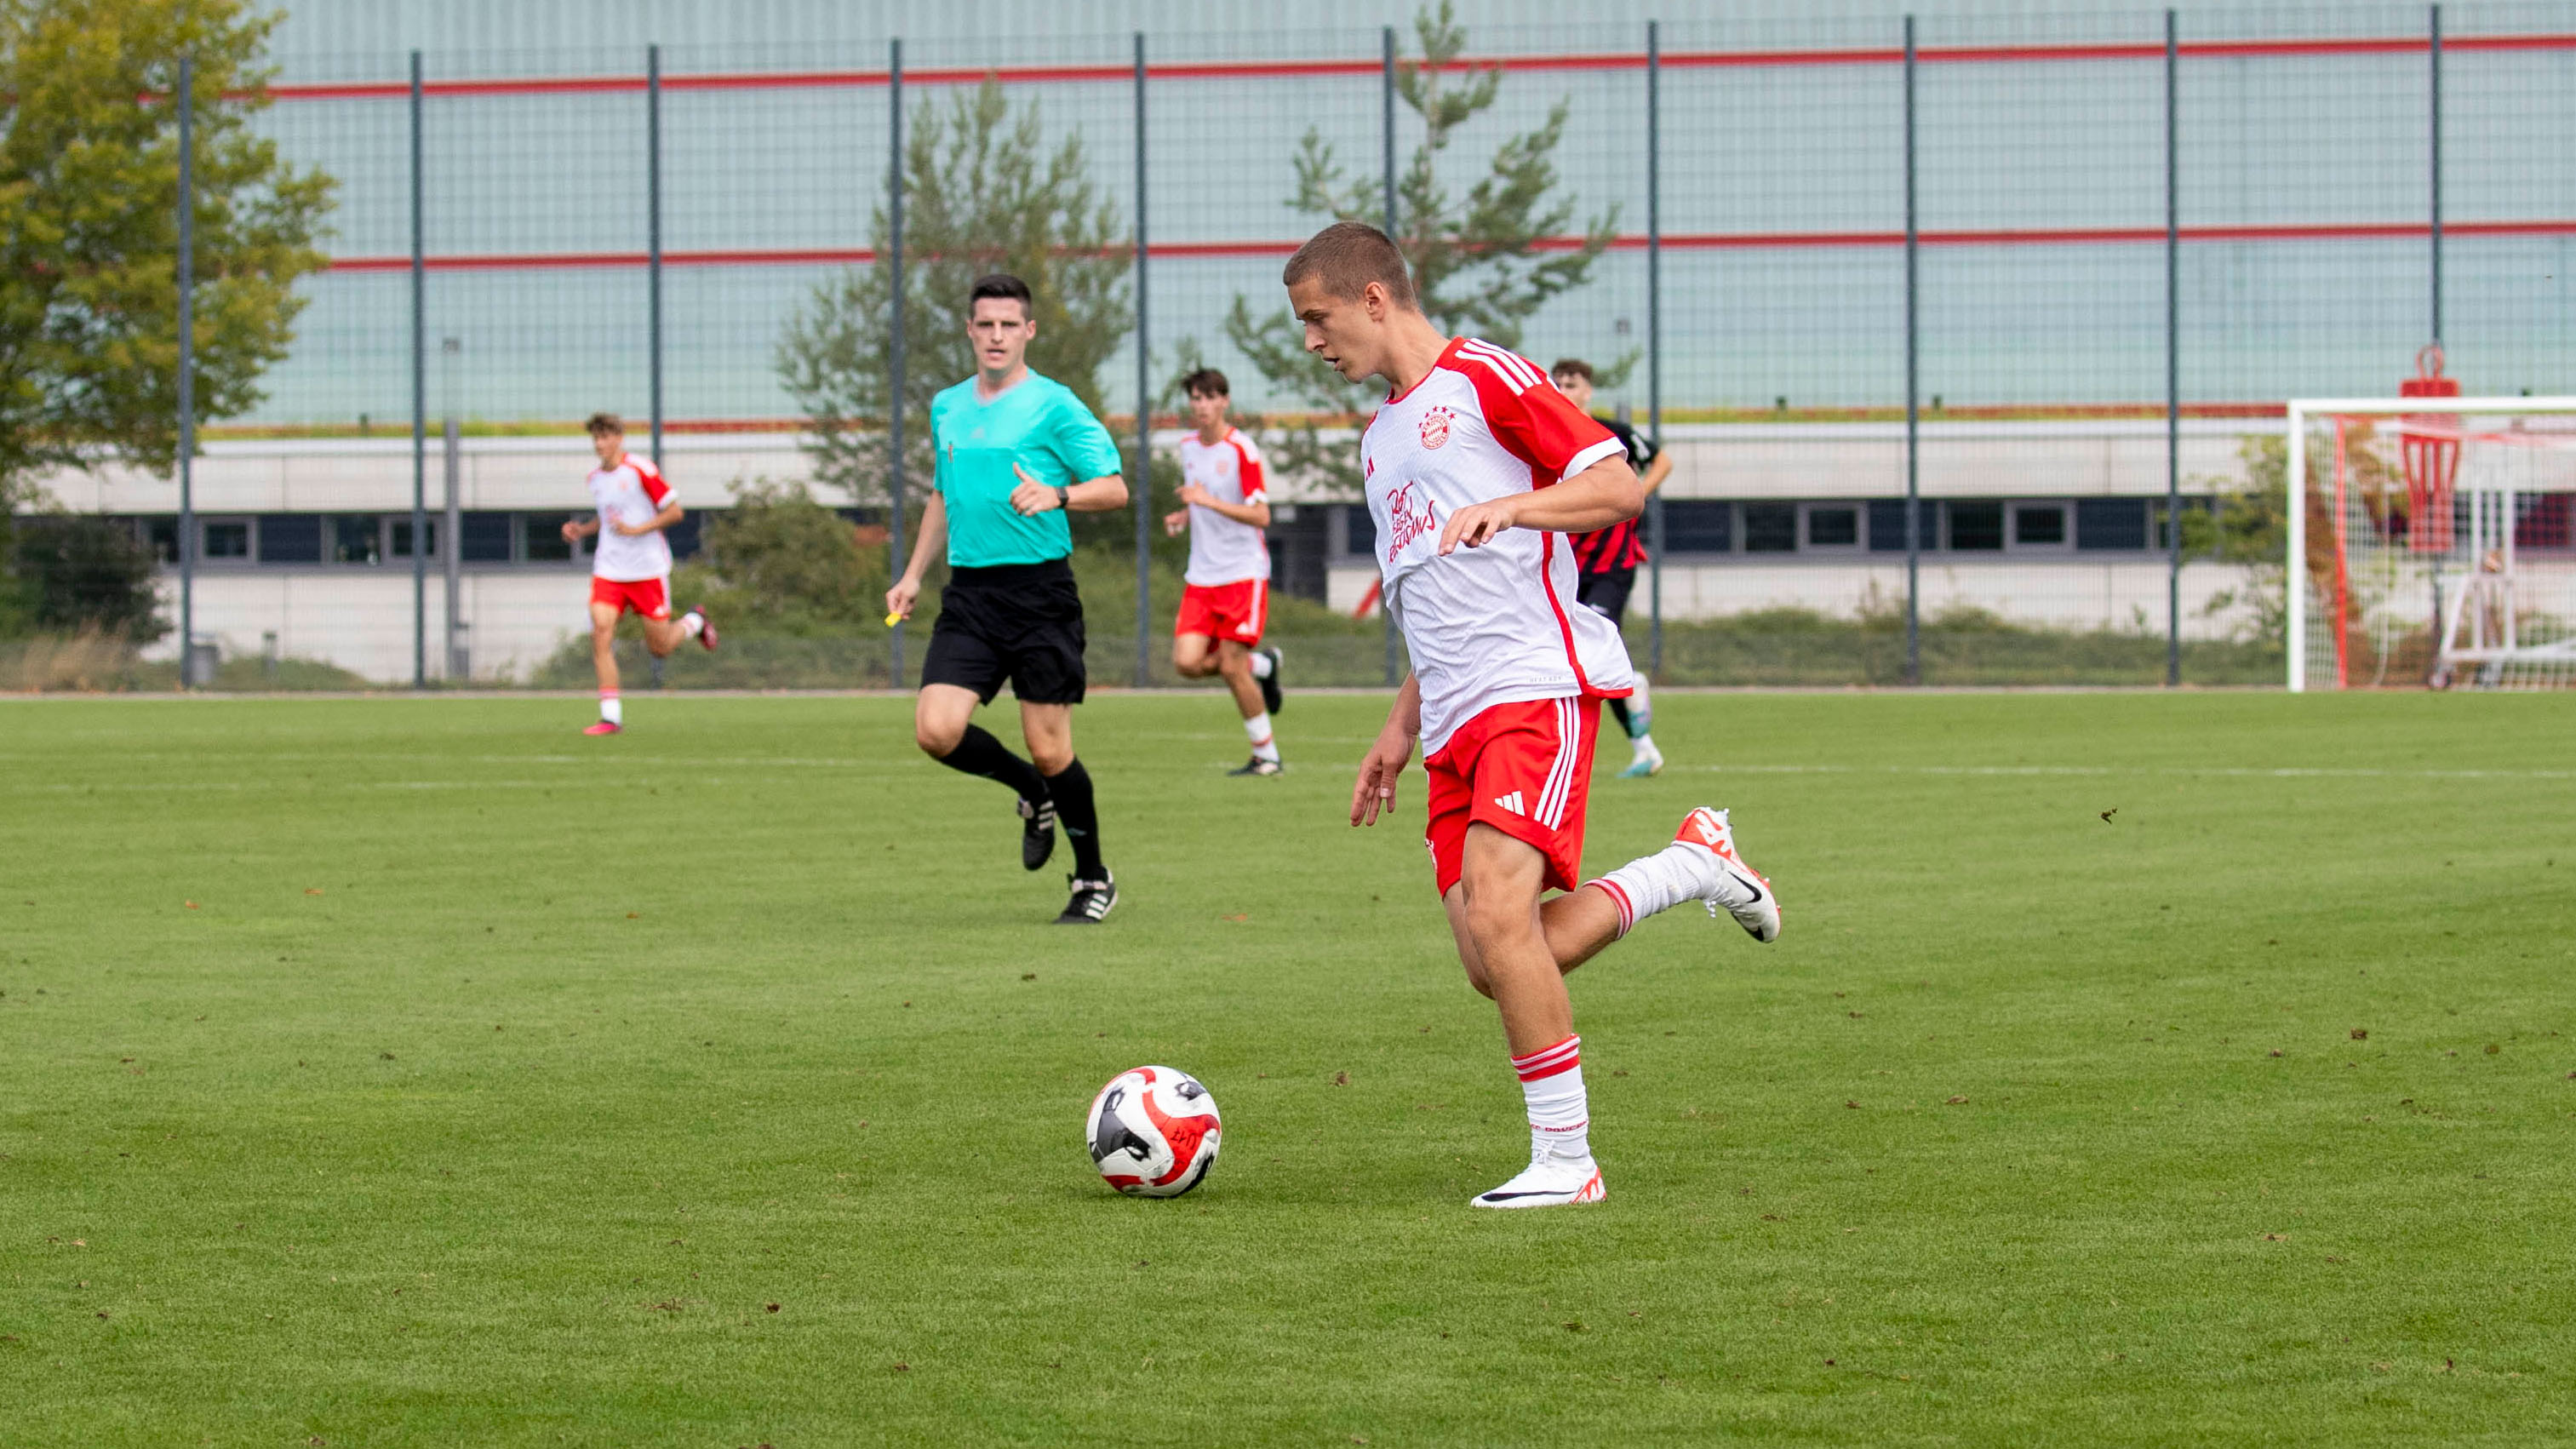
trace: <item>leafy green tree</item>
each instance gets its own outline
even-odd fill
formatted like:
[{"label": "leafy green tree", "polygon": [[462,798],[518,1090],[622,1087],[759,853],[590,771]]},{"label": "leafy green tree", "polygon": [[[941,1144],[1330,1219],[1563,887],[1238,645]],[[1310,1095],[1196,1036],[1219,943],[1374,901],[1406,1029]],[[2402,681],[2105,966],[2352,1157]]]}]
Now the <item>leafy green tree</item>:
[{"label": "leafy green tree", "polygon": [[[1560,250],[1543,244],[1574,226],[1576,202],[1560,190],[1555,154],[1571,111],[1561,98],[1538,127],[1505,139],[1462,193],[1447,181],[1443,163],[1460,127],[1495,104],[1502,78],[1498,67],[1459,65],[1468,40],[1449,0],[1416,14],[1413,30],[1419,58],[1398,60],[1397,96],[1423,124],[1424,138],[1397,177],[1398,243],[1407,258],[1424,311],[1444,332],[1478,335],[1505,347],[1518,347],[1525,323],[1550,300],[1583,284],[1615,235],[1616,207],[1586,220],[1580,245]],[[1343,416],[1363,406],[1368,389],[1347,383],[1304,352],[1300,328],[1273,295],[1257,306],[1238,294],[1224,323],[1225,336],[1299,412],[1298,421],[1269,431],[1263,442],[1282,474],[1315,478],[1335,492],[1355,493],[1361,483],[1353,448],[1324,442],[1319,419]],[[1320,218],[1384,223],[1383,178],[1349,171],[1312,127],[1299,144],[1292,207]],[[1613,362],[1601,381],[1614,387],[1633,360]]]},{"label": "leafy green tree", "polygon": [[[267,104],[264,46],[280,15],[237,0],[0,0],[0,527],[42,469],[90,466],[111,453],[165,471],[176,457],[178,106],[191,108],[194,155],[196,408],[208,420],[239,414],[257,403],[260,373],[286,353],[301,304],[293,285],[325,263],[314,244],[331,201],[329,178],[282,163],[274,143],[252,133],[251,118]],[[178,57],[194,56],[193,94],[177,96]]]},{"label": "leafy green tree", "polygon": [[882,546],[865,547],[849,520],[816,498],[803,483],[780,483],[764,479],[734,485],[734,506],[708,514],[704,561],[686,565],[676,587],[689,597],[703,599],[714,615],[750,633],[793,637],[846,635],[876,620],[892,575]]},{"label": "leafy green tree", "polygon": [[153,588],[154,560],[149,550],[137,540],[131,527],[94,516],[56,513],[35,518],[19,525],[9,559],[14,609],[0,606],[0,614],[17,613],[16,623],[39,630],[71,632],[91,630],[140,645],[156,641],[170,631]]},{"label": "leafy green tree", "polygon": [[[1031,368],[1071,388],[1096,414],[1102,410],[1102,368],[1133,326],[1129,259],[1115,207],[1098,193],[1078,133],[1047,149],[1036,104],[1010,108],[996,80],[916,109],[908,124],[902,164],[905,205],[905,380],[906,474],[916,499],[930,476],[929,406],[932,396],[975,372],[965,333],[968,292],[975,277],[998,270],[1014,273],[1031,285],[1038,331],[1027,356]],[[892,308],[889,268],[882,265],[849,268],[821,285],[787,326],[775,353],[778,374],[810,424],[805,445],[817,482],[859,504],[881,504],[888,496],[889,343]],[[871,245],[884,258],[892,238],[883,205],[872,213]],[[1126,514],[1074,515],[1077,531],[1104,518],[1125,527]]]}]

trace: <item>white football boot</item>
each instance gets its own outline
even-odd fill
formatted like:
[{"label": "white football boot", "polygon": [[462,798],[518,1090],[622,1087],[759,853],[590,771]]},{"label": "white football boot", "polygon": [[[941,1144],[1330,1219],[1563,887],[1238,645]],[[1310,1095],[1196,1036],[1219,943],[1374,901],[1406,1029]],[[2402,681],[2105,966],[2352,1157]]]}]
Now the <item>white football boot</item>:
[{"label": "white football boot", "polygon": [[1535,1145],[1530,1165],[1511,1180],[1470,1200],[1473,1207],[1504,1209],[1544,1207],[1601,1202],[1607,1194],[1597,1163],[1589,1154],[1573,1159],[1559,1157],[1545,1144]]},{"label": "white football boot", "polygon": [[1781,910],[1769,880],[1745,864],[1735,850],[1728,811],[1704,806],[1691,810],[1676,833],[1677,843],[1697,848],[1691,852],[1705,867],[1705,890],[1697,892],[1714,918],[1722,908],[1757,941],[1775,942],[1781,933]]}]

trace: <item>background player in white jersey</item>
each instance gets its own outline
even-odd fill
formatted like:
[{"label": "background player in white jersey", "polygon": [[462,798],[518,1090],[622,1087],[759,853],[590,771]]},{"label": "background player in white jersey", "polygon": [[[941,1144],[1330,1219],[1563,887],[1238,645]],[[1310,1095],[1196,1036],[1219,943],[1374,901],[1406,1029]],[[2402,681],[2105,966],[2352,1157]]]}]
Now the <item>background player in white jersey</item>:
[{"label": "background player in white jersey", "polygon": [[600,465],[587,478],[597,511],[593,520],[565,522],[561,532],[568,543],[595,536],[593,579],[589,609],[593,627],[593,655],[599,690],[600,719],[583,732],[590,735],[616,734],[623,730],[619,672],[613,653],[617,624],[629,609],[643,617],[646,647],[659,663],[683,638],[696,637],[710,652],[718,646],[718,634],[699,607],[673,620],[667,583],[673,560],[665,531],[685,515],[681,505],[653,462],[625,453],[621,420],[601,412],[586,423]]},{"label": "background player in white jersey", "polygon": [[1270,717],[1282,707],[1279,651],[1259,646],[1266,624],[1271,567],[1264,532],[1271,519],[1261,456],[1252,440],[1231,426],[1229,381],[1216,369],[1201,369],[1184,380],[1195,430],[1177,449],[1184,479],[1177,497],[1186,506],[1164,517],[1167,534],[1190,533],[1191,547],[1182,602],[1176,620],[1172,660],[1175,672],[1190,679],[1222,674],[1243,717],[1252,752],[1249,762],[1232,775],[1277,776],[1283,768]]},{"label": "background player in white jersey", "polygon": [[1362,461],[1386,601],[1415,662],[1381,734],[1361,764],[1350,807],[1353,825],[1374,824],[1420,738],[1424,745],[1434,874],[1469,981],[1497,1003],[1526,1102],[1532,1143],[1529,1167],[1472,1203],[1505,1209],[1600,1201],[1605,1187],[1588,1142],[1588,1109],[1564,976],[1647,916],[1694,898],[1729,913],[1759,941],[1777,939],[1780,912],[1768,882],[1736,857],[1726,814],[1703,807],[1687,814],[1672,845],[1577,887],[1598,700],[1626,693],[1633,676],[1616,630],[1574,601],[1577,573],[1563,534],[1595,530],[1640,512],[1644,495],[1619,443],[1523,358],[1485,342],[1444,337],[1420,309],[1400,252],[1374,227],[1346,221],[1320,231],[1292,257],[1282,276],[1308,348],[1349,379],[1384,378],[1391,392],[1362,435]]}]

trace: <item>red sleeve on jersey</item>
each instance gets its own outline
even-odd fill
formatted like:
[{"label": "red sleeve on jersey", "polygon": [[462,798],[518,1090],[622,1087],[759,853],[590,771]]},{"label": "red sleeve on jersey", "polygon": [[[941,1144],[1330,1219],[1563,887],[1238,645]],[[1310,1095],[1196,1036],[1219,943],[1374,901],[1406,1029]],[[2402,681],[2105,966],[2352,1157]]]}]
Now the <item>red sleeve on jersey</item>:
[{"label": "red sleeve on jersey", "polygon": [[1266,480],[1260,455],[1251,442],[1237,434],[1229,434],[1228,440],[1237,455],[1238,491],[1240,501],[1246,504],[1258,501],[1266,501]]},{"label": "red sleeve on jersey", "polygon": [[1532,362],[1500,347],[1466,338],[1455,346],[1450,364],[1471,379],[1489,432],[1512,454],[1532,466],[1534,487],[1546,487],[1562,479],[1569,464],[1606,444],[1617,452],[1617,440],[1602,423],[1578,410]]},{"label": "red sleeve on jersey", "polygon": [[642,458],[630,456],[627,461],[634,467],[644,491],[657,510],[667,505],[672,495],[672,490],[653,463]]}]

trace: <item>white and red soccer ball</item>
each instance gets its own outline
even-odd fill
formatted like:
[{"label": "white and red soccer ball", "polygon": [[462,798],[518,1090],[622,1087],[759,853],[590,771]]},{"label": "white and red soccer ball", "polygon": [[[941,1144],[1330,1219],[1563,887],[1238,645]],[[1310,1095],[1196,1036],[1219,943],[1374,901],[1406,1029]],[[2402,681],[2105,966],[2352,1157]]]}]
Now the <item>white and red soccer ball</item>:
[{"label": "white and red soccer ball", "polygon": [[1141,1066],[1114,1077],[1096,1096],[1087,1119],[1086,1135],[1092,1160],[1105,1182],[1125,1195],[1174,1198],[1198,1186],[1218,1157],[1221,1129],[1217,1108],[1206,1088],[1194,1078],[1167,1066]]}]

